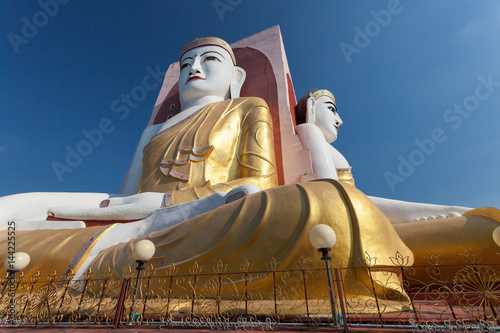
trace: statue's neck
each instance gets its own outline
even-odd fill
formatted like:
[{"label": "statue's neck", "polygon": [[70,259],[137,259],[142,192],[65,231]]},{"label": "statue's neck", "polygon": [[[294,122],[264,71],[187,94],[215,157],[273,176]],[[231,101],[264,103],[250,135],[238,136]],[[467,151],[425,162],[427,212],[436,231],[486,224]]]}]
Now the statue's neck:
[{"label": "statue's neck", "polygon": [[192,108],[197,108],[198,110],[209,104],[223,101],[224,99],[218,96],[202,96],[204,97],[194,98],[185,102],[182,104],[181,113],[185,111],[187,111]]},{"label": "statue's neck", "polygon": [[195,99],[194,99],[184,103],[181,109],[180,113],[164,122],[160,127],[158,132],[161,132],[177,124],[183,120],[196,113],[204,107],[209,104],[222,101],[225,99],[215,96],[205,96]]}]

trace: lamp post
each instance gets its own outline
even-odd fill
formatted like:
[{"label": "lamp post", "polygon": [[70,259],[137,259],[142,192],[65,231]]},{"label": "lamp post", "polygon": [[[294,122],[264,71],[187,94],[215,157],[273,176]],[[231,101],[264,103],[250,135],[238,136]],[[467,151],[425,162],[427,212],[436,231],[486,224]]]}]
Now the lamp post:
[{"label": "lamp post", "polygon": [[2,295],[0,299],[0,303],[2,301],[8,286],[9,288],[9,296],[11,297],[9,309],[9,316],[14,319],[15,315],[15,303],[14,299],[16,286],[15,285],[15,273],[24,269],[28,265],[30,261],[30,257],[27,253],[23,252],[16,252],[9,255],[4,261],[4,266],[8,273],[8,279],[2,290]]},{"label": "lamp post", "polygon": [[330,226],[323,224],[318,224],[311,229],[310,234],[310,242],[318,251],[322,253],[321,261],[322,259],[325,263],[325,265],[328,283],[332,316],[335,320],[338,328],[340,325],[336,309],[336,304],[335,297],[333,291],[333,286],[330,266],[328,262],[332,259],[329,255],[329,250],[330,252],[336,242],[336,235],[334,231]]},{"label": "lamp post", "polygon": [[144,264],[152,258],[155,252],[155,247],[154,243],[148,240],[141,240],[133,247],[132,254],[133,259],[138,263],[137,270],[136,286],[135,288],[133,302],[130,311],[128,324],[131,325],[132,323],[131,321],[133,312],[135,305],[137,294],[139,287],[139,281],[141,272],[144,268]]}]

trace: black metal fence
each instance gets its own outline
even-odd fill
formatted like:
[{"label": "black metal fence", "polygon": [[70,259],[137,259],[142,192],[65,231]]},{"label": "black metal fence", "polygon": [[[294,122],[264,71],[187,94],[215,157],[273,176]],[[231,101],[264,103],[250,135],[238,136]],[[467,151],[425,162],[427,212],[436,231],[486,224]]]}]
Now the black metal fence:
[{"label": "black metal fence", "polygon": [[[289,269],[280,269],[280,263],[270,260],[265,271],[253,271],[251,263],[246,262],[235,268],[218,261],[213,267],[201,267],[196,264],[189,268],[188,274],[180,274],[177,267],[172,266],[165,270],[146,269],[138,282],[132,267],[124,274],[124,278],[118,279],[109,270],[100,274],[99,278],[91,271],[76,281],[72,272],[59,275],[55,273],[43,278],[39,273],[26,282],[21,272],[11,279],[7,276],[0,278],[0,287],[5,291],[0,301],[0,325],[27,325],[42,326],[69,323],[77,325],[158,325],[164,327],[181,327],[267,330],[279,325],[331,326],[346,329],[357,326],[403,328],[431,331],[444,330],[500,330],[500,259],[495,263],[481,263],[479,255],[466,250],[461,256],[464,261],[463,265],[448,266],[443,264],[443,256],[430,252],[426,258],[427,266],[408,266],[408,258],[403,258],[398,252],[392,259],[394,266],[383,267],[377,266],[375,260],[367,260],[374,265],[344,269],[334,258],[332,267],[333,285],[329,286],[326,271],[319,260],[302,258]],[[330,297],[330,287],[334,294],[333,307]]]}]

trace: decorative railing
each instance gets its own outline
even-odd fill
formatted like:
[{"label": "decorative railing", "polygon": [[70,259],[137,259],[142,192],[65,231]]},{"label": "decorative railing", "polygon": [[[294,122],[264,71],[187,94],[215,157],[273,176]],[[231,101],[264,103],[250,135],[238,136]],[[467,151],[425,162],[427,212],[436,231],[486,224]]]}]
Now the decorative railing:
[{"label": "decorative railing", "polygon": [[[409,260],[397,253],[391,259],[394,266],[381,267],[366,253],[365,267],[345,268],[333,258],[331,272],[333,279],[334,309],[331,303],[326,271],[320,260],[302,258],[286,270],[280,268],[280,263],[273,259],[268,263],[266,271],[255,271],[248,261],[236,267],[229,267],[220,261],[212,267],[202,267],[195,264],[185,273],[179,273],[179,269],[173,265],[167,269],[157,270],[151,266],[145,270],[138,282],[133,268],[129,268],[120,280],[110,271],[101,272],[99,276],[89,271],[77,280],[71,270],[59,276],[56,272],[46,277],[35,275],[28,280],[20,273],[10,280],[7,275],[0,279],[0,288],[12,286],[13,293],[4,292],[0,300],[0,325],[21,325],[42,326],[68,323],[76,325],[154,325],[164,327],[178,327],[269,330],[278,325],[334,326],[343,328],[356,327],[402,328],[431,331],[445,330],[490,331],[500,330],[500,259],[495,263],[481,263],[481,255],[467,250],[461,255],[463,265],[448,266],[443,264],[443,256],[430,252],[425,258],[427,266],[408,266]],[[134,302],[135,289],[138,295]]]}]

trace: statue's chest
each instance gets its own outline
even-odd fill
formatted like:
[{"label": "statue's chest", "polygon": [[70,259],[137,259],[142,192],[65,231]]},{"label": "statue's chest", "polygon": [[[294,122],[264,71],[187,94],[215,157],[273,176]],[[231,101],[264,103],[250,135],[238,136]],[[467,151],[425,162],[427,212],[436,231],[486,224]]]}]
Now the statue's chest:
[{"label": "statue's chest", "polygon": [[177,189],[189,188],[224,182],[236,178],[237,154],[241,129],[239,115],[235,113],[212,112],[205,116],[201,115],[195,119],[189,119],[186,123],[171,129],[163,135],[159,135],[152,140],[151,147],[162,147],[162,158],[157,162],[158,168],[161,173],[164,182],[171,183],[177,183]]}]

